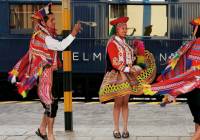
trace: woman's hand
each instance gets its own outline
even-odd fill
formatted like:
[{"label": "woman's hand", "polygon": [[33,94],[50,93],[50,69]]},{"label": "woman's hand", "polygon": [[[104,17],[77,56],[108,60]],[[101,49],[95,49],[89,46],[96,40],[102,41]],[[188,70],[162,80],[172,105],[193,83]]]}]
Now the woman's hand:
[{"label": "woman's hand", "polygon": [[138,75],[141,73],[142,69],[140,66],[136,65],[134,65],[134,66],[130,68],[130,73],[132,73]]},{"label": "woman's hand", "polygon": [[80,22],[79,20],[74,26],[71,33],[73,35],[71,36],[76,36],[82,29]]},{"label": "woman's hand", "polygon": [[13,84],[16,83],[17,79],[16,81],[16,76],[14,75],[11,80],[12,85]]}]

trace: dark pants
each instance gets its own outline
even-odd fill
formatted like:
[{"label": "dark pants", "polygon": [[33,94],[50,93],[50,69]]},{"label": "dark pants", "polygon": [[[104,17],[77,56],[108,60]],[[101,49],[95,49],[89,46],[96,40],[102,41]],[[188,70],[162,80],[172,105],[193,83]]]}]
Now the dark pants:
[{"label": "dark pants", "polygon": [[187,97],[188,101],[187,101],[191,112],[194,119],[194,122],[198,124],[200,124],[200,89],[196,89],[191,92],[187,94]]},{"label": "dark pants", "polygon": [[58,101],[56,98],[51,105],[47,105],[41,102],[43,106],[44,110],[45,109],[44,113],[47,117],[54,118],[56,117],[58,108]]}]

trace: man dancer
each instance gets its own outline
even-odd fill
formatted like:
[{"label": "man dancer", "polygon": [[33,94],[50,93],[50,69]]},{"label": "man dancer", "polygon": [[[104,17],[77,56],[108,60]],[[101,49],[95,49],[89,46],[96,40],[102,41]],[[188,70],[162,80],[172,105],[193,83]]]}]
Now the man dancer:
[{"label": "man dancer", "polygon": [[[18,92],[24,97],[26,97],[27,93],[33,86],[37,84],[37,80],[39,76],[38,95],[45,110],[44,115],[43,113],[42,120],[40,126],[36,132],[36,134],[45,140],[55,140],[53,132],[54,121],[57,113],[58,105],[58,101],[52,93],[52,89],[53,73],[58,67],[60,62],[57,55],[57,51],[62,51],[70,45],[81,28],[79,21],[73,28],[71,34],[61,41],[55,39],[56,35],[55,24],[55,15],[52,13],[51,8],[52,4],[48,4],[48,5],[38,11],[32,15],[33,22],[34,20],[36,24],[33,35],[30,42],[30,46],[28,51],[25,55],[15,66],[13,70],[9,73],[9,77],[12,83],[16,83],[16,77],[18,77],[19,82],[17,82]],[[48,129],[48,134],[46,133],[46,129]]]}]

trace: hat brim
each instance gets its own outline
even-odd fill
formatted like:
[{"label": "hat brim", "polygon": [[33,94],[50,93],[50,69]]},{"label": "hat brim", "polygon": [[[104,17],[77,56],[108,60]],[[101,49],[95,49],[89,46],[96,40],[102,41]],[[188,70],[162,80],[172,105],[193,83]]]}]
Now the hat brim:
[{"label": "hat brim", "polygon": [[116,25],[120,23],[128,23],[126,22],[130,19],[127,17],[120,17],[111,21],[110,22],[111,25]]},{"label": "hat brim", "polygon": [[198,25],[196,26],[200,25],[200,17],[199,17],[195,19],[193,19],[190,23],[191,25],[195,26]]}]

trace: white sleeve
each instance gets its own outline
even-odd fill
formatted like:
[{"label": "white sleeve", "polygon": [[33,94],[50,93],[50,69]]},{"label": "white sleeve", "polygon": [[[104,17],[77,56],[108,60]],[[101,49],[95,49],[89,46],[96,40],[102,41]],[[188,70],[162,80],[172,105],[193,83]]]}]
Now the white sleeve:
[{"label": "white sleeve", "polygon": [[47,48],[51,50],[62,51],[70,45],[75,38],[75,36],[74,38],[71,34],[69,35],[61,41],[55,39],[50,36],[46,36],[45,38],[45,42],[47,46]]},{"label": "white sleeve", "polygon": [[130,71],[130,67],[125,67],[124,71],[125,73],[129,73]]}]

